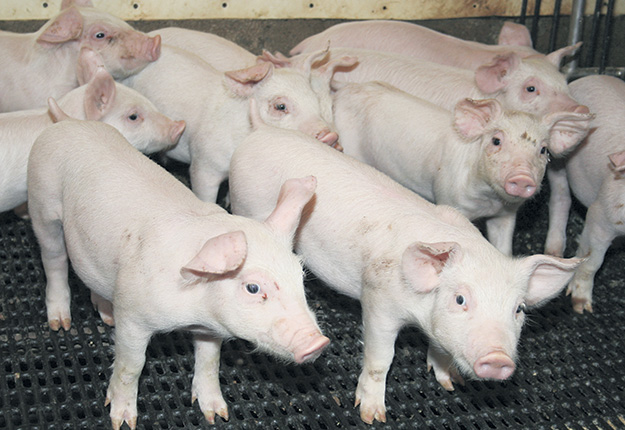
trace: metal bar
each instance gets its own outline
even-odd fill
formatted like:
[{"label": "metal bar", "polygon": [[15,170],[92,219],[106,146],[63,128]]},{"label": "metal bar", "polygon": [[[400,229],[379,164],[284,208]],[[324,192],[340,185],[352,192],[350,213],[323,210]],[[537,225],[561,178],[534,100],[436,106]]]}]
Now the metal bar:
[{"label": "metal bar", "polygon": [[519,19],[519,23],[523,25],[525,25],[526,17],[526,13],[528,4],[528,0],[522,0],[521,11]]},{"label": "metal bar", "polygon": [[[585,0],[574,0],[571,14],[568,41],[568,45],[573,45],[580,41],[583,30],[583,13],[585,5]],[[569,78],[578,66],[578,61],[575,56],[568,64],[565,73]]]},{"label": "metal bar", "polygon": [[534,16],[532,21],[531,36],[532,40],[535,41],[537,40],[538,28],[538,23],[540,15],[540,12],[541,0],[536,0],[534,11]]},{"label": "metal bar", "polygon": [[556,45],[560,14],[561,0],[556,0],[554,4],[554,8],[553,19],[550,36],[548,52],[554,52]]},{"label": "metal bar", "polygon": [[614,9],[614,0],[608,0],[607,11],[605,17],[603,40],[599,69],[599,73],[605,73],[610,44],[611,38],[611,28],[612,20]]},{"label": "metal bar", "polygon": [[601,16],[602,0],[596,0],[595,4],[594,13],[592,19],[592,27],[590,37],[588,42],[584,42],[586,54],[584,65],[587,67],[593,66],[595,56],[597,51],[599,30],[601,25]]}]

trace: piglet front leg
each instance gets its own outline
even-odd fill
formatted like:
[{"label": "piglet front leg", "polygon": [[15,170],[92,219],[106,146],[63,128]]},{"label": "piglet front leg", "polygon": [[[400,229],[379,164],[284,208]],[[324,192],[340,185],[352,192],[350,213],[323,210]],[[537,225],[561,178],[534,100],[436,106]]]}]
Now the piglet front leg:
[{"label": "piglet front leg", "polygon": [[429,346],[427,356],[427,362],[428,370],[433,369],[436,378],[440,385],[448,391],[453,391],[454,389],[453,383],[464,385],[464,381],[453,362],[451,356],[441,348],[436,345],[431,343]]},{"label": "piglet front leg", "polygon": [[391,315],[384,315],[384,313],[369,311],[363,302],[364,342],[364,360],[363,369],[359,377],[356,393],[355,407],[360,405],[360,416],[365,423],[372,424],[374,420],[386,423],[385,390],[387,374],[394,356],[394,345],[400,326],[397,320]]},{"label": "piglet front leg", "polygon": [[111,404],[110,415],[113,429],[118,430],[125,421],[131,429],[135,429],[137,420],[137,407],[136,407],[139,377],[144,366],[147,346],[151,337],[151,333],[133,322],[126,319],[122,315],[118,315],[116,330],[115,357],[113,372],[107,392],[105,405]]},{"label": "piglet front leg", "polygon": [[201,410],[209,423],[214,424],[216,414],[227,421],[229,418],[227,405],[222,395],[219,382],[220,351],[222,343],[221,339],[217,339],[206,335],[195,335],[194,339],[195,353],[195,371],[192,386],[192,403],[197,399]]}]

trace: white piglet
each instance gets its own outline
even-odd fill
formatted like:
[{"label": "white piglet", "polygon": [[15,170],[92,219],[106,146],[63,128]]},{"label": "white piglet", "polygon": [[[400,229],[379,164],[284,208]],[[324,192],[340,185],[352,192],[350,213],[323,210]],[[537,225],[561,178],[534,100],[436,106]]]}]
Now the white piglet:
[{"label": "white piglet", "polygon": [[[468,98],[476,99],[495,98],[507,109],[528,112],[539,115],[563,111],[587,113],[589,109],[580,105],[571,97],[566,79],[558,68],[561,56],[554,58],[553,62],[531,57],[523,58],[518,54],[512,52],[498,56],[488,63],[482,65],[474,71],[425,61],[403,56],[399,54],[352,48],[330,48],[327,56],[324,61],[334,61],[338,58],[353,57],[358,58],[358,64],[351,67],[343,67],[335,70],[334,79],[338,82],[363,83],[373,81],[385,82],[397,88],[450,110],[461,100]],[[294,68],[305,63],[311,54],[302,54],[289,58],[281,57],[284,64]],[[313,67],[323,67],[323,61],[313,63]]]},{"label": "white piglet", "polygon": [[571,90],[575,97],[589,106],[596,115],[591,131],[586,138],[566,160],[566,167],[549,172],[551,195],[549,206],[550,220],[545,250],[548,254],[563,256],[566,242],[566,227],[571,201],[571,193],[588,209],[583,230],[579,239],[577,256],[587,258],[578,269],[567,291],[572,296],[573,309],[579,313],[586,311],[592,312],[592,294],[595,275],[603,263],[605,254],[614,239],[625,234],[625,151],[624,134],[621,123],[625,112],[625,82],[615,77],[595,75],[582,78],[571,83]]},{"label": "white piglet", "polygon": [[49,21],[36,33],[24,33],[0,32],[0,112],[21,110],[45,106],[48,97],[58,98],[79,85],[76,73],[76,63],[81,47],[89,47],[99,52],[109,73],[117,80],[135,73],[160,56],[160,37],[150,37],[143,33],[135,30],[124,21],[109,14],[93,8],[90,0],[63,0],[60,13]]},{"label": "white piglet", "polygon": [[99,309],[104,318],[116,326],[115,361],[107,395],[113,427],[117,430],[125,420],[132,429],[136,427],[138,382],[145,360],[146,347],[154,333],[186,328],[195,334],[195,372],[192,389],[206,418],[213,423],[216,414],[228,419],[228,411],[219,386],[219,355],[222,339],[240,337],[285,360],[301,363],[315,359],[330,341],[321,333],[305,299],[302,266],[292,251],[292,242],[302,209],[315,191],[314,177],[285,183],[279,201],[263,223],[229,214],[216,204],[203,202],[173,176],[134,149],[114,128],[100,122],[67,120],[48,127],[35,141],[28,164],[28,194],[33,227],[40,245],[46,277],[46,303],[49,324],[53,330],[70,328],[70,289],[68,283],[68,258],[77,274],[106,307]]},{"label": "white piglet", "polygon": [[137,92],[114,81],[110,74],[101,65],[101,56],[89,48],[82,48],[80,56],[80,72],[79,80],[84,84],[60,98],[58,103],[64,114],[59,111],[55,104],[50,113],[47,108],[27,110],[0,114],[0,152],[3,162],[3,167],[0,171],[0,211],[10,210],[27,201],[27,163],[30,150],[37,136],[56,119],[66,114],[77,119],[98,120],[109,124],[118,129],[131,144],[144,153],[153,153],[173,147],[178,141],[185,128],[185,121],[174,121],[160,113],[149,100]]},{"label": "white piglet", "polygon": [[503,110],[501,104],[493,99],[460,101],[452,112],[384,84],[374,82],[363,84],[348,84],[334,95],[335,124],[340,135],[345,153],[375,167],[431,202],[453,206],[470,219],[486,218],[487,235],[490,241],[502,252],[512,255],[512,241],[517,212],[521,204],[538,192],[547,166],[549,153],[557,156],[574,147],[587,133],[593,115],[587,113],[559,112],[540,117],[524,112]]},{"label": "white piglet", "polygon": [[368,20],[340,23],[307,38],[294,47],[289,53],[292,55],[324,49],[328,44],[334,48],[343,47],[365,49],[387,52],[392,52],[431,62],[475,70],[481,66],[490,62],[498,55],[506,55],[513,52],[523,58],[530,57],[553,63],[558,66],[563,55],[572,54],[579,45],[564,47],[545,56],[532,48],[531,36],[526,26],[507,21],[503,25],[498,36],[498,44],[492,45],[457,38],[414,23],[385,20]]},{"label": "white piglet", "polygon": [[232,160],[230,186],[232,208],[234,213],[261,219],[271,212],[271,207],[278,197],[274,189],[284,179],[312,174],[319,180],[314,199],[304,208],[303,220],[296,237],[295,249],[312,273],[337,291],[361,301],[364,327],[364,360],[356,391],[356,404],[360,404],[360,416],[366,422],[385,421],[385,380],[394,355],[394,344],[401,327],[408,324],[417,324],[431,339],[427,360],[441,385],[452,391],[454,381],[461,381],[460,372],[473,378],[503,380],[509,378],[515,370],[516,347],[525,317],[525,306],[536,306],[557,295],[567,283],[579,263],[578,259],[564,259],[542,255],[514,258],[502,254],[487,241],[468,219],[451,207],[431,204],[375,169],[315,141],[300,133],[262,125],[236,149]]},{"label": "white piglet", "polygon": [[[300,130],[329,145],[336,145],[339,137],[322,117],[319,99],[311,87],[308,74],[294,69],[275,69],[271,63],[266,62],[243,69],[224,73],[220,72],[198,57],[178,48],[164,46],[160,59],[123,82],[147,96],[164,114],[185,119],[188,128],[178,145],[166,154],[172,158],[190,165],[190,177],[193,190],[202,200],[212,202],[216,200],[220,184],[228,177],[230,158],[235,148],[251,131],[249,116],[249,99],[254,98],[260,107],[263,120],[280,127]],[[330,100],[328,108],[331,112]]]}]

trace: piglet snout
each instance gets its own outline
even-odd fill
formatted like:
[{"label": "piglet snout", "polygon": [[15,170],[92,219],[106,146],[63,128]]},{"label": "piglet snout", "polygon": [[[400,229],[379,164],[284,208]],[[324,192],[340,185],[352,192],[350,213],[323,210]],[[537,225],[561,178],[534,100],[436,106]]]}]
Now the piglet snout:
[{"label": "piglet snout", "polygon": [[504,186],[506,193],[512,196],[518,197],[527,198],[531,197],[536,191],[537,187],[535,182],[532,178],[524,174],[520,174],[508,179],[507,180]]},{"label": "piglet snout", "polygon": [[497,350],[496,352],[492,352],[478,359],[474,365],[475,374],[480,378],[485,379],[489,379],[504,380],[510,377],[513,373],[515,369],[515,365],[511,358],[506,354]]},{"label": "piglet snout", "polygon": [[310,334],[310,338],[306,344],[300,346],[294,353],[294,359],[296,363],[300,364],[309,361],[314,361],[322,352],[325,347],[330,343],[330,339],[324,336],[319,333]]}]

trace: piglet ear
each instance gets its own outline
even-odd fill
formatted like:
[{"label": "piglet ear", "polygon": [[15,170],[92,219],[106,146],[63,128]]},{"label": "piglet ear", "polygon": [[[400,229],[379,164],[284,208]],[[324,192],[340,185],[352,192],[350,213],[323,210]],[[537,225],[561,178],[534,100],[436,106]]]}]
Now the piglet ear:
[{"label": "piglet ear", "polygon": [[292,240],[299,225],[303,209],[311,200],[316,188],[317,182],[315,176],[309,176],[302,178],[292,178],[285,181],[281,188],[275,208],[265,221],[265,224],[275,231],[285,234]]},{"label": "piglet ear", "polygon": [[253,66],[243,69],[225,72],[225,79],[228,86],[234,93],[240,96],[247,97],[251,96],[255,85],[272,75],[274,67],[272,63],[268,62],[262,62]]},{"label": "piglet ear", "polygon": [[342,57],[329,60],[329,61],[322,65],[312,70],[312,73],[321,77],[325,81],[329,84],[335,72],[340,71],[348,71],[353,69],[358,63],[358,58],[354,56],[342,56]]},{"label": "piglet ear", "polygon": [[532,256],[526,257],[520,260],[522,265],[530,274],[528,288],[525,298],[525,303],[529,306],[538,306],[557,296],[569,282],[573,276],[576,269],[584,260],[580,258],[571,258],[567,259],[546,255],[538,254]]},{"label": "piglet ear", "polygon": [[612,164],[612,169],[617,172],[621,172],[625,171],[625,150],[619,152],[613,153],[609,155],[608,156]]},{"label": "piglet ear", "polygon": [[480,66],[475,73],[475,81],[480,91],[487,94],[492,94],[502,90],[509,84],[508,76],[517,69],[521,62],[521,58],[517,53],[509,52],[495,57],[491,63]]},{"label": "piglet ear", "polygon": [[105,67],[102,57],[98,52],[89,47],[85,46],[81,48],[78,59],[76,68],[79,85],[83,85],[90,81],[95,75],[98,67]]},{"label": "piglet ear", "polygon": [[404,276],[414,290],[419,293],[427,293],[433,290],[439,283],[439,275],[444,267],[461,258],[461,250],[460,245],[454,242],[448,242],[428,243],[416,242],[408,247],[404,252],[402,256],[401,268]]},{"label": "piglet ear", "polygon": [[198,253],[191,261],[181,268],[180,273],[183,278],[189,280],[199,277],[207,277],[211,275],[221,275],[238,269],[245,260],[247,253],[247,245],[245,233],[241,231],[235,231],[220,235],[210,239],[206,242]]},{"label": "piglet ear", "polygon": [[37,39],[37,43],[49,43],[58,44],[67,42],[73,40],[77,40],[81,35],[83,28],[83,19],[77,8],[69,7],[71,8],[64,9],[57,17],[50,21],[44,26],[43,30]]},{"label": "piglet ear", "polygon": [[257,64],[265,62],[271,63],[277,68],[281,68],[290,67],[291,63],[290,59],[279,52],[272,54],[270,51],[263,49],[262,54],[256,58]]},{"label": "piglet ear", "polygon": [[460,135],[467,139],[473,139],[481,135],[488,123],[500,117],[502,113],[502,108],[500,103],[494,99],[475,100],[469,99],[465,99],[457,103],[454,110],[454,124],[455,128]]},{"label": "piglet ear", "polygon": [[103,67],[98,67],[94,76],[88,84],[85,92],[84,105],[85,112],[87,120],[99,120],[109,111],[113,104],[116,94],[116,89],[115,82],[112,77]]},{"label": "piglet ear", "polygon": [[54,98],[51,97],[47,99],[48,105],[48,113],[55,124],[56,123],[64,120],[71,119],[58,105]]},{"label": "piglet ear", "polygon": [[569,151],[573,149],[585,138],[589,131],[591,122],[595,115],[588,112],[588,108],[580,105],[577,109],[583,112],[561,112],[553,113],[543,117],[543,122],[550,126],[549,152],[555,156],[563,156]]},{"label": "piglet ear", "polygon": [[574,45],[564,47],[557,50],[551,53],[546,56],[547,60],[552,63],[555,67],[559,68],[563,58],[566,56],[573,55],[581,46],[583,42],[579,42]]},{"label": "piglet ear", "polygon": [[500,31],[498,38],[498,45],[523,46],[532,47],[533,45],[529,30],[524,25],[515,23],[507,20]]}]

